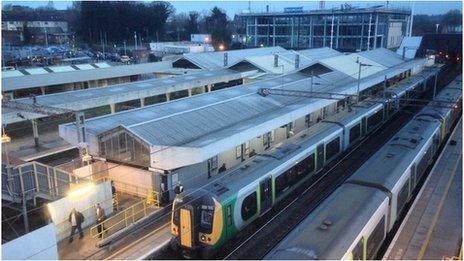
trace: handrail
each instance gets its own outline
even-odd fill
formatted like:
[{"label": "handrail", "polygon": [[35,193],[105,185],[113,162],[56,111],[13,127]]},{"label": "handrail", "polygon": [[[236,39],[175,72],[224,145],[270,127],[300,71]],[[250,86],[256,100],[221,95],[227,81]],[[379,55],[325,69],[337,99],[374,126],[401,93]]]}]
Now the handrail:
[{"label": "handrail", "polygon": [[[128,227],[128,226],[145,217],[150,213],[149,209],[152,208],[153,210],[160,207],[156,204],[150,204],[144,199],[129,207],[97,224],[96,224],[90,228],[90,234],[92,238],[104,238],[109,235],[109,232],[113,231],[115,232]],[[97,229],[102,228],[100,232]]]}]

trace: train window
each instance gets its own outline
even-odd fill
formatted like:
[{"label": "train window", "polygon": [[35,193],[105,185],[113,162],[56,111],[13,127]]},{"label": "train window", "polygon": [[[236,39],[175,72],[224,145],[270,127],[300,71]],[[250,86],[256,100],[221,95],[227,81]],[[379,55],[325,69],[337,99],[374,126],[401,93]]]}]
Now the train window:
[{"label": "train window", "polygon": [[295,183],[296,183],[297,179],[297,174],[296,167],[294,167],[290,169],[286,172],[287,180],[288,185],[291,186]]},{"label": "train window", "polygon": [[399,215],[404,206],[407,201],[409,194],[409,178],[407,182],[405,182],[405,183],[399,192],[397,199],[397,215]]},{"label": "train window", "polygon": [[350,129],[349,143],[351,144],[353,142],[359,138],[361,133],[360,127],[360,123],[356,125]]},{"label": "train window", "polygon": [[308,160],[307,162],[308,166],[307,164],[308,173],[309,173],[315,170],[315,155],[314,153],[310,155],[307,159]]},{"label": "train window", "polygon": [[243,201],[241,209],[241,215],[243,220],[245,221],[249,219],[254,215],[256,214],[257,210],[257,194],[258,193],[254,192],[253,193],[247,196]]},{"label": "train window", "polygon": [[332,159],[340,150],[340,137],[337,137],[337,138],[333,140],[326,145],[326,161],[328,161]]},{"label": "train window", "polygon": [[374,259],[377,252],[384,238],[385,234],[385,216],[383,216],[379,223],[376,226],[373,231],[368,238],[367,242],[366,251],[367,257],[365,258],[370,260]]},{"label": "train window", "polygon": [[417,172],[416,170],[417,180],[418,180],[421,178],[425,171],[429,163],[429,159],[431,156],[431,152],[430,147],[425,154],[423,156],[419,162],[417,166]]},{"label": "train window", "polygon": [[368,130],[370,130],[375,127],[382,121],[383,117],[383,112],[384,111],[380,110],[379,111],[369,117],[368,118],[367,122],[368,126]]},{"label": "train window", "polygon": [[276,197],[278,197],[286,190],[288,186],[287,187],[286,177],[286,173],[283,173],[275,178],[275,185],[276,193]]},{"label": "train window", "polygon": [[352,260],[363,260],[363,242],[364,242],[363,238],[361,238],[354,248],[352,252]]},{"label": "train window", "polygon": [[206,229],[210,229],[212,225],[214,214],[214,210],[206,209],[202,209],[201,212],[201,226]]}]

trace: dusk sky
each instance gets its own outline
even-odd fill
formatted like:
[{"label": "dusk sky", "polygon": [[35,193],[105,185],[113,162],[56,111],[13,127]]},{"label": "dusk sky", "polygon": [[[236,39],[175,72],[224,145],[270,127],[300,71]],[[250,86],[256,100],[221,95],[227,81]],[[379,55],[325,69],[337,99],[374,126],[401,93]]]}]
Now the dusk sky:
[{"label": "dusk sky", "polygon": [[[169,1],[175,8],[177,13],[193,11],[209,11],[212,7],[217,6],[227,11],[228,17],[233,18],[234,14],[246,9],[248,9],[249,1]],[[462,1],[415,1],[415,14],[442,14],[452,9],[457,9],[462,10]],[[264,11],[267,5],[269,5],[271,11],[282,11],[284,7],[295,7],[302,6],[306,10],[317,9],[320,1],[251,1],[250,3],[252,11]],[[378,5],[386,5],[387,1],[325,1],[326,8],[339,8],[341,4],[348,2],[354,6],[364,7]],[[49,1],[2,1],[2,5],[9,4],[25,5],[35,7],[46,5]],[[389,6],[411,8],[411,1],[389,1]],[[55,8],[60,9],[66,9],[68,5],[70,5],[72,1],[53,1]]]}]

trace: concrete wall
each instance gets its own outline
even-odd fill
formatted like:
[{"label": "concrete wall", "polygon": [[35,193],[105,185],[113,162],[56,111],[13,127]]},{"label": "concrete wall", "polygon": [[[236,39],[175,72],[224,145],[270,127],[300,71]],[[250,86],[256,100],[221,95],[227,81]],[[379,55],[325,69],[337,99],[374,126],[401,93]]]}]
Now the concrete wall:
[{"label": "concrete wall", "polygon": [[[154,173],[150,171],[136,168],[128,166],[121,165],[114,163],[107,163],[108,169],[108,175],[111,180],[114,180],[118,190],[125,189],[125,192],[141,197],[147,197],[147,189],[153,189],[155,186],[155,182]],[[125,188],[119,187],[121,185],[117,182],[128,184]],[[130,184],[135,185],[130,187]]]},{"label": "concrete wall", "polygon": [[83,214],[85,218],[85,220],[82,227],[84,228],[95,224],[96,219],[95,214],[95,204],[100,203],[105,212],[108,217],[113,211],[112,202],[112,194],[110,182],[106,181],[92,186],[88,190],[82,188],[81,191],[83,191],[82,195],[68,196],[48,204],[48,208],[52,220],[56,227],[56,235],[57,241],[61,241],[69,236],[71,227],[68,218],[72,208],[75,208]]},{"label": "concrete wall", "polygon": [[55,224],[49,224],[49,225],[42,227],[16,239],[2,245],[2,260],[58,260],[58,254]]}]

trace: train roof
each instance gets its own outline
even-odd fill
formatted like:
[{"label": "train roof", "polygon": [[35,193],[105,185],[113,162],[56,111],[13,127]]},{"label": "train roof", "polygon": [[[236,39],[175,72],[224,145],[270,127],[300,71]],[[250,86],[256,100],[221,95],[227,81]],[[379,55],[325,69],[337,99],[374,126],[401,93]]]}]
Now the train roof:
[{"label": "train roof", "polygon": [[[344,184],[335,191],[274,248],[264,259],[322,259],[337,260],[342,258],[361,232],[365,225],[383,203],[387,200],[387,196],[378,190],[373,188],[365,187],[353,184]],[[325,229],[323,224],[329,224]]]},{"label": "train roof", "polygon": [[435,106],[428,106],[423,109],[416,117],[422,119],[442,117],[446,116],[450,111],[450,107],[454,106],[453,104],[462,98],[462,76],[460,75],[436,95],[435,100],[431,104]]},{"label": "train roof", "polygon": [[391,192],[402,176],[428,140],[439,125],[439,121],[427,121],[413,120],[402,129],[384,146],[378,151],[351,176],[347,181],[362,181],[382,185]]},{"label": "train roof", "polygon": [[[235,193],[242,188],[250,184],[264,175],[271,172],[275,172],[279,171],[278,166],[296,156],[304,150],[326,139],[328,140],[337,135],[342,129],[340,126],[332,123],[321,122],[299,133],[292,138],[275,145],[272,149],[259,154],[254,157],[247,160],[241,164],[225,172],[222,177],[218,177],[216,181],[204,188],[218,197],[224,199]],[[366,112],[382,106],[381,103],[367,102],[361,102],[359,107],[355,107],[351,112],[346,109],[331,117],[327,118],[328,121],[338,122],[343,121],[349,122],[354,119],[358,118]],[[301,160],[299,158],[294,160]]]}]

